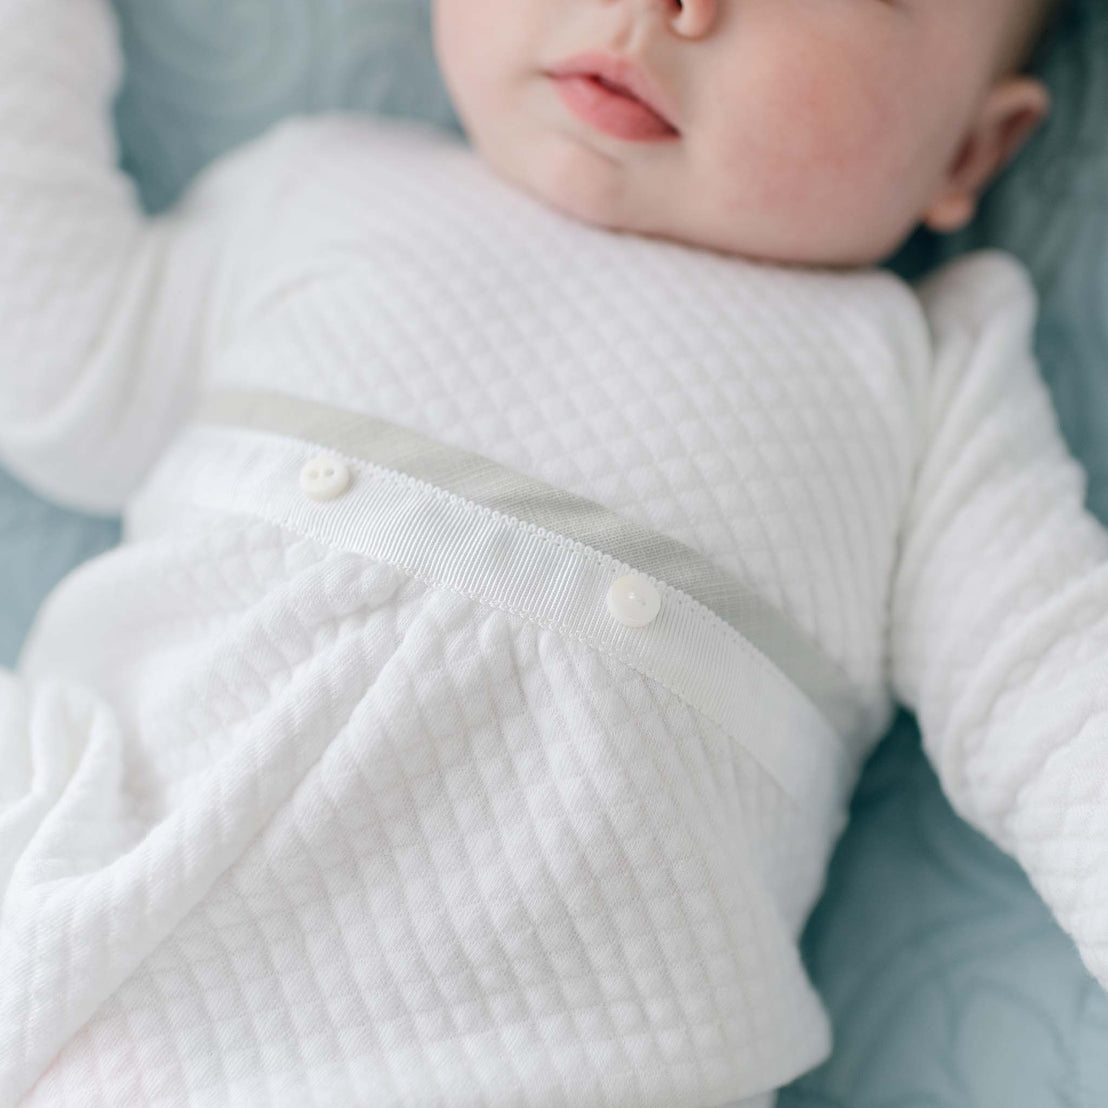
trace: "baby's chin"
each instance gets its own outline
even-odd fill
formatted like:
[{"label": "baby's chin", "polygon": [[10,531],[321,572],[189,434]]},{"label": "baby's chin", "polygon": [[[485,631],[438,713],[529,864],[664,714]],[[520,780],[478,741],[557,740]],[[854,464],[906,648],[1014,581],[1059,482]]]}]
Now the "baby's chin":
[{"label": "baby's chin", "polygon": [[601,229],[620,232],[644,233],[641,220],[635,219],[625,169],[599,154],[548,147],[530,151],[526,157],[498,157],[495,152],[481,151],[486,163],[507,182],[525,191],[542,204],[578,222]]},{"label": "baby's chin", "polygon": [[701,237],[674,223],[671,213],[655,212],[641,203],[634,203],[625,184],[616,172],[605,174],[580,171],[579,167],[555,160],[543,167],[534,160],[523,164],[510,163],[502,164],[495,159],[485,158],[493,169],[503,180],[525,192],[546,207],[578,223],[603,231],[640,236],[736,256],[751,256],[738,244],[728,240],[725,235]]},{"label": "baby's chin", "polygon": [[892,257],[902,243],[898,241],[886,247],[860,246],[815,249],[790,237],[759,234],[744,235],[734,222],[713,225],[710,220],[691,225],[675,220],[672,211],[653,213],[629,213],[588,192],[563,191],[539,184],[524,186],[536,199],[574,221],[603,231],[639,236],[757,264],[797,268],[851,270],[878,265]]},{"label": "baby's chin", "polygon": [[576,222],[604,231],[641,236],[762,264],[827,269],[855,269],[879,264],[892,256],[908,236],[908,231],[894,241],[875,242],[872,228],[861,229],[853,241],[827,242],[817,231],[805,236],[798,220],[786,220],[788,231],[774,228],[762,213],[729,212],[716,216],[702,204],[696,211],[687,211],[679,204],[646,203],[628,181],[627,168],[597,155],[583,161],[580,156],[554,156],[507,159],[484,155],[484,160],[503,180],[529,194],[532,198]]}]

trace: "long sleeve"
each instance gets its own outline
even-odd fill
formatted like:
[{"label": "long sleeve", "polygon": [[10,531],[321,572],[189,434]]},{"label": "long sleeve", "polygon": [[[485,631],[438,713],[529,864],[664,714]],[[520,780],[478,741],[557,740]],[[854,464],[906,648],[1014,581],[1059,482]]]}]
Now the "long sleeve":
[{"label": "long sleeve", "polygon": [[0,0],[0,461],[38,491],[57,500],[92,511],[118,511],[164,445],[187,406],[196,371],[228,305],[228,263],[257,209],[256,190],[271,177],[258,163],[271,155],[248,147],[203,176],[176,210],[154,221],[144,217],[131,182],[119,171],[109,106],[122,69],[113,14],[106,0]]},{"label": "long sleeve", "polygon": [[918,712],[927,750],[957,811],[1019,861],[1062,925],[1074,938],[1089,969],[1108,987],[1108,535],[1084,508],[1085,475],[1066,450],[1031,348],[1036,302],[1026,274],[1013,260],[992,253],[972,256],[929,280],[919,291],[935,337],[935,360],[926,428],[927,445],[902,541],[900,569],[894,587],[891,652],[896,694]]}]

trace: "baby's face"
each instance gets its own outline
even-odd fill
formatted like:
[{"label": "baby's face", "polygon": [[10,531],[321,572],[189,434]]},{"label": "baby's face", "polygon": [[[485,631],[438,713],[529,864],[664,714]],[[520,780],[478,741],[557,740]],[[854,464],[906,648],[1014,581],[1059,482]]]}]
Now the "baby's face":
[{"label": "baby's face", "polygon": [[[1019,0],[435,0],[436,45],[444,75],[471,141],[498,172],[553,206],[577,218],[615,229],[657,235],[758,259],[832,265],[864,264],[886,257],[917,225],[944,186],[970,127],[996,83]],[[639,101],[605,88],[599,79],[634,87]]]}]

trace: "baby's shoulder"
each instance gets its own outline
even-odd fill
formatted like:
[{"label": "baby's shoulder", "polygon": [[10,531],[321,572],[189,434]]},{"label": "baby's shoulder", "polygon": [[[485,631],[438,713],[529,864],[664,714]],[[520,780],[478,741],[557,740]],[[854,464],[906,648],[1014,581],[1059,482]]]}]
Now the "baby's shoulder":
[{"label": "baby's shoulder", "polygon": [[1012,255],[993,249],[967,253],[912,282],[885,268],[830,272],[823,275],[822,313],[857,335],[875,374],[886,376],[891,366],[907,389],[913,406],[923,412],[940,379],[962,379],[981,359],[1010,358],[1030,349],[1039,304],[1028,270]]},{"label": "baby's shoulder", "polygon": [[915,284],[914,290],[934,332],[979,330],[996,316],[1034,317],[1038,308],[1038,299],[1029,271],[1016,257],[1001,250],[984,249],[961,256],[936,269]]},{"label": "baby's shoulder", "polygon": [[324,172],[330,167],[348,164],[364,169],[368,166],[401,165],[414,168],[422,161],[437,164],[440,158],[469,151],[460,135],[429,122],[398,119],[352,111],[329,111],[321,114],[295,114],[280,121],[256,142],[259,146],[274,149],[277,160],[304,174]]},{"label": "baby's shoulder", "polygon": [[983,249],[959,256],[911,283],[889,270],[875,269],[844,275],[844,285],[852,288],[856,296],[870,299],[882,316],[901,326],[913,322],[925,329],[932,340],[942,339],[950,332],[978,331],[997,315],[1034,316],[1038,306],[1037,297],[1029,272],[1015,256],[996,249]]},{"label": "baby's shoulder", "polygon": [[918,367],[912,378],[916,406],[925,427],[930,426],[961,396],[1000,395],[1030,374],[1037,376],[1034,354],[1034,334],[1039,302],[1029,273],[1019,260],[1005,252],[990,249],[969,253],[939,267],[908,287],[926,328],[926,356],[914,364]]},{"label": "baby's shoulder", "polygon": [[938,379],[961,380],[983,362],[1008,362],[1029,357],[1032,349],[1039,302],[1030,274],[1018,259],[1004,251],[989,249],[966,254],[933,271],[913,286],[931,334],[931,385],[938,384]]},{"label": "baby's shoulder", "polygon": [[301,151],[308,149],[346,148],[352,145],[362,146],[367,142],[410,149],[460,145],[463,141],[460,135],[430,122],[392,117],[351,110],[331,110],[321,113],[294,113],[275,123],[268,132],[273,138]]},{"label": "baby's shoulder", "polygon": [[887,270],[871,270],[846,278],[857,296],[869,298],[882,330],[901,352],[900,361],[910,368],[909,377],[921,398],[934,385],[936,370],[955,361],[967,366],[984,345],[1002,338],[1006,347],[1030,345],[1038,309],[1037,295],[1028,271],[1017,258],[1001,250],[989,249],[967,253],[935,269],[912,283]]},{"label": "baby's shoulder", "polygon": [[256,195],[259,189],[266,193],[284,189],[300,181],[308,180],[355,159],[380,162],[422,156],[429,157],[461,146],[460,137],[431,124],[397,120],[354,112],[332,111],[318,114],[295,114],[285,117],[217,158],[200,174],[190,190],[196,195],[231,193]]}]

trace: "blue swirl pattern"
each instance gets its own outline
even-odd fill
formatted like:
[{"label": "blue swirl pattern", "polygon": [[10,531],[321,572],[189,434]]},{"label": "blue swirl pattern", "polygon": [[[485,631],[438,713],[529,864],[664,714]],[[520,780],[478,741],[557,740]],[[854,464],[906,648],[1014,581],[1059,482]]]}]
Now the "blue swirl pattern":
[{"label": "blue swirl pattern", "polygon": [[431,53],[429,0],[121,0],[117,1],[129,71],[116,108],[125,165],[137,179],[147,206],[157,210],[171,202],[200,167],[289,114],[342,108],[421,118],[446,126],[458,126]]},{"label": "blue swirl pattern", "polygon": [[[1089,977],[1018,869],[953,815],[923,757],[915,725],[903,716],[866,770],[822,900],[805,935],[805,956],[836,1023],[836,1050],[829,1063],[781,1094],[780,1108],[1101,1108],[1108,1103],[1108,998]],[[129,69],[117,108],[124,160],[152,211],[168,205],[201,166],[288,114],[339,108],[383,112],[457,126],[430,54],[428,0],[117,0]],[[1108,4],[1089,0],[1077,9],[1040,61],[1057,95],[1056,117],[994,191],[974,227],[947,243],[919,238],[899,262],[906,271],[976,245],[1003,245],[1031,266],[1044,298],[1038,348],[1069,440],[1092,474],[1090,502],[1108,520],[1108,127]],[[47,506],[0,474],[0,660],[9,663],[42,596],[69,568],[118,541],[115,522],[84,519]]]}]

